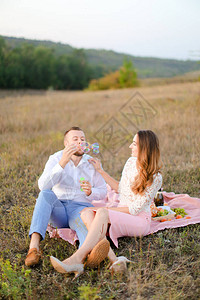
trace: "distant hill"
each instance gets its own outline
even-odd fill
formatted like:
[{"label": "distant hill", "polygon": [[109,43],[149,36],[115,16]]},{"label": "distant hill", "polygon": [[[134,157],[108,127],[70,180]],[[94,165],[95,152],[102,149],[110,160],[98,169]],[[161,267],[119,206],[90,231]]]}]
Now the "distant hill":
[{"label": "distant hill", "polygon": [[[160,78],[171,77],[181,75],[188,72],[200,70],[200,65],[198,61],[194,61],[188,60],[187,61],[171,59],[164,59],[148,57],[138,57],[130,55],[123,53],[118,53],[114,51],[110,51],[101,49],[84,49],[86,55],[89,63],[92,66],[100,69],[102,71],[96,74],[105,73],[117,70],[123,63],[125,57],[133,62],[137,72],[139,78]],[[27,43],[31,44],[35,46],[42,45],[51,48],[55,51],[55,54],[59,56],[63,54],[70,54],[75,48],[67,44],[57,43],[49,41],[42,41],[11,37],[0,36],[5,39],[7,44],[11,47],[14,48],[21,45],[23,43]]]},{"label": "distant hill", "polygon": [[161,78],[144,78],[139,80],[139,84],[141,87],[146,86],[151,86],[162,85],[180,83],[193,82],[200,81],[200,70],[199,71],[195,71],[182,74],[184,75],[173,76],[175,77]]}]

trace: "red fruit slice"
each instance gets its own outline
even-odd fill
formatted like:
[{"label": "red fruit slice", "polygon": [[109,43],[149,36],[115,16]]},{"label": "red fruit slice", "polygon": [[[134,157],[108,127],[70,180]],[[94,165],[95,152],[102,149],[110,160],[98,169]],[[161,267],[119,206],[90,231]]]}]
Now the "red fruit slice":
[{"label": "red fruit slice", "polygon": [[177,219],[181,219],[183,217],[181,215],[177,215],[176,218]]}]

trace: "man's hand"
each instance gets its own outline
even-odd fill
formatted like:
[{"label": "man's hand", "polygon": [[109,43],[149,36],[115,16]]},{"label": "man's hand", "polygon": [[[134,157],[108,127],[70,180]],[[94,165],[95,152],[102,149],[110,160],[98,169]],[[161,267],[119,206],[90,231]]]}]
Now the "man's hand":
[{"label": "man's hand", "polygon": [[84,191],[87,196],[89,196],[92,192],[92,187],[90,183],[88,182],[90,181],[83,180],[85,181],[80,181],[80,185],[83,191]]},{"label": "man's hand", "polygon": [[63,169],[70,160],[72,156],[77,150],[77,146],[74,144],[70,144],[72,145],[68,145],[64,148],[62,157],[59,163],[60,164]]}]

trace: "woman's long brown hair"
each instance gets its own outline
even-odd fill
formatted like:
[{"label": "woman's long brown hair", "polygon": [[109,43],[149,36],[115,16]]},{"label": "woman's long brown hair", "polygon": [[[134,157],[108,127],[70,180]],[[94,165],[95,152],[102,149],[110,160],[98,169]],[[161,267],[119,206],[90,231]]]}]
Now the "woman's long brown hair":
[{"label": "woman's long brown hair", "polygon": [[136,194],[143,194],[143,193],[146,188],[146,187],[151,185],[153,181],[153,175],[159,172],[161,166],[159,165],[160,161],[159,141],[156,135],[153,131],[149,130],[141,130],[137,132],[139,143],[138,151],[138,155],[136,165],[138,171],[138,175],[136,176],[132,186],[132,191]]}]

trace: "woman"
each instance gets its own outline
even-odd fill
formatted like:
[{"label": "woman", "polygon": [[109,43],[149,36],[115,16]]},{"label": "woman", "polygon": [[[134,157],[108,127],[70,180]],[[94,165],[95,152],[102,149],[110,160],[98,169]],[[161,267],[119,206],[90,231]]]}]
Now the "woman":
[{"label": "woman", "polygon": [[132,143],[129,147],[132,151],[131,156],[125,164],[120,182],[117,181],[102,169],[100,162],[96,159],[90,159],[89,161],[102,176],[112,189],[119,192],[119,206],[111,208],[98,208],[90,207],[85,209],[81,212],[81,216],[88,230],[88,234],[82,246],[69,258],[62,262],[51,256],[51,262],[56,270],[63,273],[72,272],[78,276],[83,272],[84,268],[83,262],[89,253],[90,253],[86,263],[87,266],[94,266],[99,264],[107,255],[112,264],[111,268],[114,272],[126,270],[126,263],[128,260],[124,257],[117,258],[111,248],[109,248],[109,243],[105,237],[107,232],[108,224],[110,224],[109,235],[114,240],[116,233],[118,237],[123,236],[140,236],[144,235],[149,231],[151,219],[150,207],[151,203],[162,184],[162,176],[160,173],[160,157],[159,142],[157,136],[150,130],[138,131],[134,138]]}]

